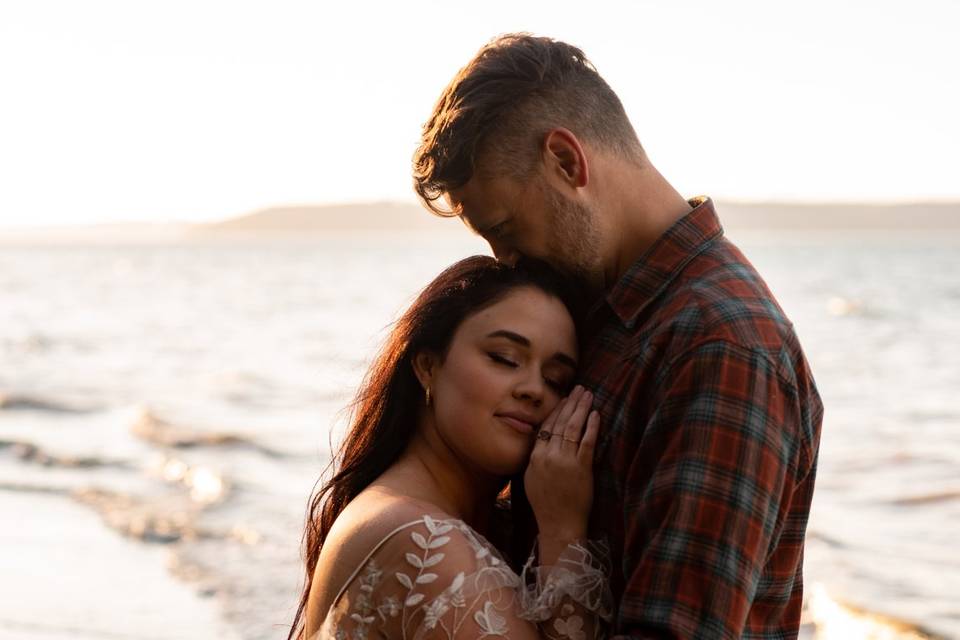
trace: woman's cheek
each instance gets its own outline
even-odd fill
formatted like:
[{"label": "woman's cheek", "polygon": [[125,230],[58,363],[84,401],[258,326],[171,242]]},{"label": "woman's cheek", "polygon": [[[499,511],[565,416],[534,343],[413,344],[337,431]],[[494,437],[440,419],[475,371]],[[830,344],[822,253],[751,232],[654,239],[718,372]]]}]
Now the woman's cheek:
[{"label": "woman's cheek", "polygon": [[503,385],[503,375],[496,370],[496,366],[490,361],[487,355],[481,357],[475,356],[463,359],[456,371],[456,382],[463,396],[471,402],[486,402],[496,395],[496,389]]}]

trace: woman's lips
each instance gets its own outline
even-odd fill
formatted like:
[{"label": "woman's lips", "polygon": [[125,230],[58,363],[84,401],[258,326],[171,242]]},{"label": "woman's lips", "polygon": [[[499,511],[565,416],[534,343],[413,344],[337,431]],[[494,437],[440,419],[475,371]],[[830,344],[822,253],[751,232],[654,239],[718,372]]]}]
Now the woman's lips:
[{"label": "woman's lips", "polygon": [[534,425],[523,420],[509,416],[499,415],[499,418],[515,430],[526,435],[532,435],[535,429]]}]

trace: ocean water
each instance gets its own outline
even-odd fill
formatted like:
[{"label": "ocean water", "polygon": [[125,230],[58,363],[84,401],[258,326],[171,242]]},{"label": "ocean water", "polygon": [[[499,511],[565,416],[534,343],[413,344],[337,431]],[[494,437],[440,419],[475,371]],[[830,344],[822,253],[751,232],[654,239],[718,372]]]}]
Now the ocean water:
[{"label": "ocean water", "polygon": [[[299,544],[307,500],[345,423],[343,410],[392,319],[438,271],[460,257],[486,249],[468,234],[345,234],[316,240],[108,246],[0,246],[0,508],[7,531],[0,539],[0,584],[7,597],[0,598],[0,637],[179,638],[218,636],[249,640],[285,637],[301,583]],[[809,529],[805,575],[808,598],[805,638],[960,638],[960,234],[734,232],[731,233],[762,274],[797,327],[826,406],[816,498]],[[88,562],[70,565],[69,582],[57,559],[84,539]],[[73,607],[51,606],[52,582],[69,591]],[[181,596],[210,612],[215,622],[203,622]],[[130,606],[114,607],[104,599],[129,597]],[[140,589],[125,586],[136,575]]]}]

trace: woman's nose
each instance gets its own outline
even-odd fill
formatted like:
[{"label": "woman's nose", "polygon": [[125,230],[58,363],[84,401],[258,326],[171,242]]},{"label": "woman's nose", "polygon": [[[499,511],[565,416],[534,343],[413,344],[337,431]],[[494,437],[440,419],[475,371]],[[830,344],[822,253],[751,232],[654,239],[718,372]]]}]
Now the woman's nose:
[{"label": "woman's nose", "polygon": [[544,382],[539,374],[526,376],[519,382],[515,388],[514,395],[519,399],[527,399],[532,401],[536,406],[542,402],[544,393]]}]

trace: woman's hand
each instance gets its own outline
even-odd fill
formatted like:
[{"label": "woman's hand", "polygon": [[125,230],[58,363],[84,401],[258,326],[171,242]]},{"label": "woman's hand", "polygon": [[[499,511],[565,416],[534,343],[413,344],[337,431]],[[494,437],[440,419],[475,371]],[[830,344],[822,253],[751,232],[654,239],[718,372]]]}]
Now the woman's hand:
[{"label": "woman's hand", "polygon": [[585,539],[593,495],[593,456],[599,425],[599,413],[592,410],[593,394],[578,385],[568,397],[561,401],[540,427],[524,478],[525,489],[539,528],[541,562],[550,560],[547,556],[557,555],[571,542]]}]

